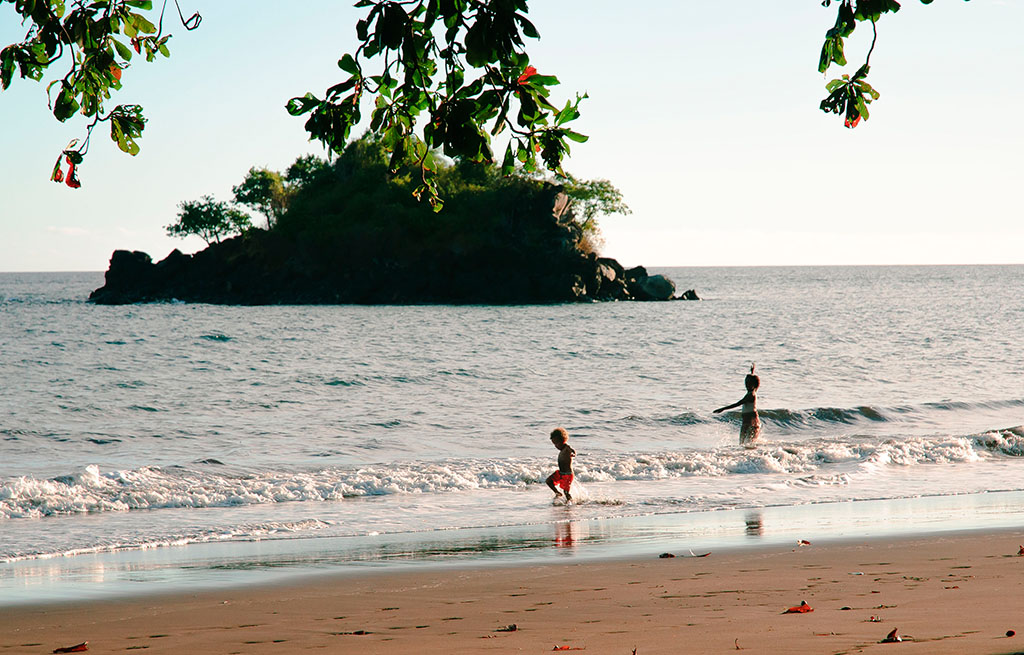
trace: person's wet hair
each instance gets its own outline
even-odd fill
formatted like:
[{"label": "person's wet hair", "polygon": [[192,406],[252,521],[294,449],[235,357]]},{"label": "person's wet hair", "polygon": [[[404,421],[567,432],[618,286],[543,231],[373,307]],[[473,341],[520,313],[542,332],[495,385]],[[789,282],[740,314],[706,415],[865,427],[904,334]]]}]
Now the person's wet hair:
[{"label": "person's wet hair", "polygon": [[565,443],[568,439],[568,435],[566,430],[562,427],[558,427],[551,431],[550,436],[552,440],[558,440],[562,443]]}]

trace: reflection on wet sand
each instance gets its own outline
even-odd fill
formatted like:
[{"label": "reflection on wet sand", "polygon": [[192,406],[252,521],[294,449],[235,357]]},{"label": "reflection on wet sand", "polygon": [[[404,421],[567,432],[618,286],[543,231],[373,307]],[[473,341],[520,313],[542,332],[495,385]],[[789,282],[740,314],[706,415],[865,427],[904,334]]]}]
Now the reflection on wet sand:
[{"label": "reflection on wet sand", "polygon": [[761,537],[764,533],[764,528],[761,512],[749,512],[745,518],[745,534],[750,537]]},{"label": "reflection on wet sand", "polygon": [[555,537],[554,541],[557,548],[574,548],[577,538],[577,522],[570,521],[555,523]]}]

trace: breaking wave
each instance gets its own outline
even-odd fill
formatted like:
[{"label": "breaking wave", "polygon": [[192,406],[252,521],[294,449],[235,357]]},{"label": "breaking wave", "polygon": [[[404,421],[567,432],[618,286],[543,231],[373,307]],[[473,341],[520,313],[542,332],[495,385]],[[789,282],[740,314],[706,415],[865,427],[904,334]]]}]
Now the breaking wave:
[{"label": "breaking wave", "polygon": [[[483,461],[451,459],[438,462],[418,462],[350,468],[325,468],[301,472],[269,471],[238,473],[182,467],[151,467],[105,472],[93,464],[69,475],[46,479],[19,477],[0,482],[0,519],[36,518],[56,515],[178,508],[232,507],[285,502],[336,502],[355,497],[400,494],[431,494],[489,489],[515,489],[543,483],[552,463],[545,457]],[[606,454],[581,452],[575,468],[580,482],[653,481],[690,476],[705,477],[760,474],[794,475],[823,484],[844,484],[852,474],[868,474],[886,468],[982,461],[987,459],[1024,457],[1024,425],[975,435],[900,439],[847,438],[768,443],[751,450],[733,447],[653,453]]]}]

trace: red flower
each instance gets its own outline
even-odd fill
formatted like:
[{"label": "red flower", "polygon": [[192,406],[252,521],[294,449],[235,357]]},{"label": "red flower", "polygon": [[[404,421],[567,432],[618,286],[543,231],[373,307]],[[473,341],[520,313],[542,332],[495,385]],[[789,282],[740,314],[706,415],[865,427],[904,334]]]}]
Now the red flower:
[{"label": "red flower", "polygon": [[861,119],[861,115],[859,115],[851,121],[848,117],[844,122],[844,126],[848,128],[852,128],[856,127],[859,123]]},{"label": "red flower", "polygon": [[527,66],[523,73],[518,77],[517,84],[521,85],[525,83],[531,77],[538,73],[536,68],[532,66]]},{"label": "red flower", "polygon": [[67,174],[66,181],[67,186],[71,188],[80,188],[81,184],[75,174],[75,165],[73,161],[68,156],[67,161],[69,165],[69,170]]},{"label": "red flower", "polygon": [[137,38],[133,38],[129,41],[134,48],[137,53],[141,53],[141,41]]}]

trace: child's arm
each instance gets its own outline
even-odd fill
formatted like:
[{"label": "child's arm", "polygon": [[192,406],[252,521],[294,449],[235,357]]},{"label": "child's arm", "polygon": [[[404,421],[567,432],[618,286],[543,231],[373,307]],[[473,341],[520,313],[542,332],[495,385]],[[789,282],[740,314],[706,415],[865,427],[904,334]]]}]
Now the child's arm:
[{"label": "child's arm", "polygon": [[748,401],[750,395],[749,393],[735,403],[719,408],[714,410],[713,413],[717,414],[718,413],[741,406],[744,402]]}]

